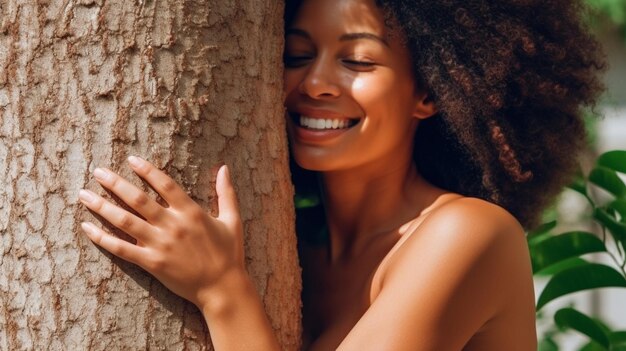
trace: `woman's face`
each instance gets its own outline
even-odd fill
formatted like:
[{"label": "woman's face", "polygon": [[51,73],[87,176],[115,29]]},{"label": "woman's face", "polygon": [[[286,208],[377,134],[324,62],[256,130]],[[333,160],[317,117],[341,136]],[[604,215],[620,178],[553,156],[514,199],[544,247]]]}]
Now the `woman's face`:
[{"label": "woman's face", "polygon": [[387,164],[407,152],[412,153],[413,139],[419,118],[425,117],[423,107],[417,108],[424,99],[425,93],[416,92],[409,52],[402,44],[400,37],[391,33],[385,26],[383,14],[372,0],[305,0],[286,32],[285,63],[284,81],[286,92],[285,104],[289,117],[287,122],[292,151],[296,161],[302,168],[320,171],[344,170],[375,162]]}]

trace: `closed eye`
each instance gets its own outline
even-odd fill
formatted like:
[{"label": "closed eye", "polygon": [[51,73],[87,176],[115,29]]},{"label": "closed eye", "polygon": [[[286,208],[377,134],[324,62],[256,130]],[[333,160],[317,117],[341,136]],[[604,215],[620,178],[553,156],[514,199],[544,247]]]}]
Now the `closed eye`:
[{"label": "closed eye", "polygon": [[298,56],[284,55],[283,57],[283,61],[286,67],[298,67],[304,65],[313,58],[310,56]]},{"label": "closed eye", "polygon": [[[283,61],[286,67],[290,67],[290,68],[303,66],[309,63],[314,57],[306,55],[283,55]],[[377,65],[375,62],[359,60],[344,59],[342,62],[347,65],[357,69],[370,69]]]},{"label": "closed eye", "polygon": [[343,62],[348,64],[353,65],[367,67],[371,67],[375,65],[376,65],[376,63],[368,61],[349,60],[343,60]]},{"label": "closed eye", "polygon": [[375,70],[375,69],[377,65],[375,62],[369,61],[356,60],[344,59],[342,61],[347,68],[358,72],[367,72]]}]

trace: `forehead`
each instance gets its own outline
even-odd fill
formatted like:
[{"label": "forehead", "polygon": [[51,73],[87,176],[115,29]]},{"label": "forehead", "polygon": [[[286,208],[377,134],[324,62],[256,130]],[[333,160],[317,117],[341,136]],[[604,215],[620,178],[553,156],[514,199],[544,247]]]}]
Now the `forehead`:
[{"label": "forehead", "polygon": [[385,21],[382,11],[378,8],[373,0],[304,0],[299,7],[290,26],[308,30],[317,28],[325,30],[338,30],[344,32],[357,32],[364,31],[376,33],[382,36],[386,34]]}]

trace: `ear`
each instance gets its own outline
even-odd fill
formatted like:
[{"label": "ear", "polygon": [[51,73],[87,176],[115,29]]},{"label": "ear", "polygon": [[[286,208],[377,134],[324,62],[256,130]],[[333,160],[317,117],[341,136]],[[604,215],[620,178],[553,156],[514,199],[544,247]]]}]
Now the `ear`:
[{"label": "ear", "polygon": [[432,100],[427,92],[419,92],[417,96],[415,109],[414,110],[413,117],[417,118],[421,120],[428,118],[432,116],[438,112],[437,108],[433,100]]}]

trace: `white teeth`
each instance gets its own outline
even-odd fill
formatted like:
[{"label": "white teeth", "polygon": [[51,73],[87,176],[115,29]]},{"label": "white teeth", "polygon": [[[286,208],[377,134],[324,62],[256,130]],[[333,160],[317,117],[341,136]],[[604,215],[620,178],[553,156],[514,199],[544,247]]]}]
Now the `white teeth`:
[{"label": "white teeth", "polygon": [[320,130],[329,129],[341,129],[349,127],[349,120],[345,119],[325,119],[313,118],[305,116],[300,116],[300,125],[312,129],[316,129]]}]

